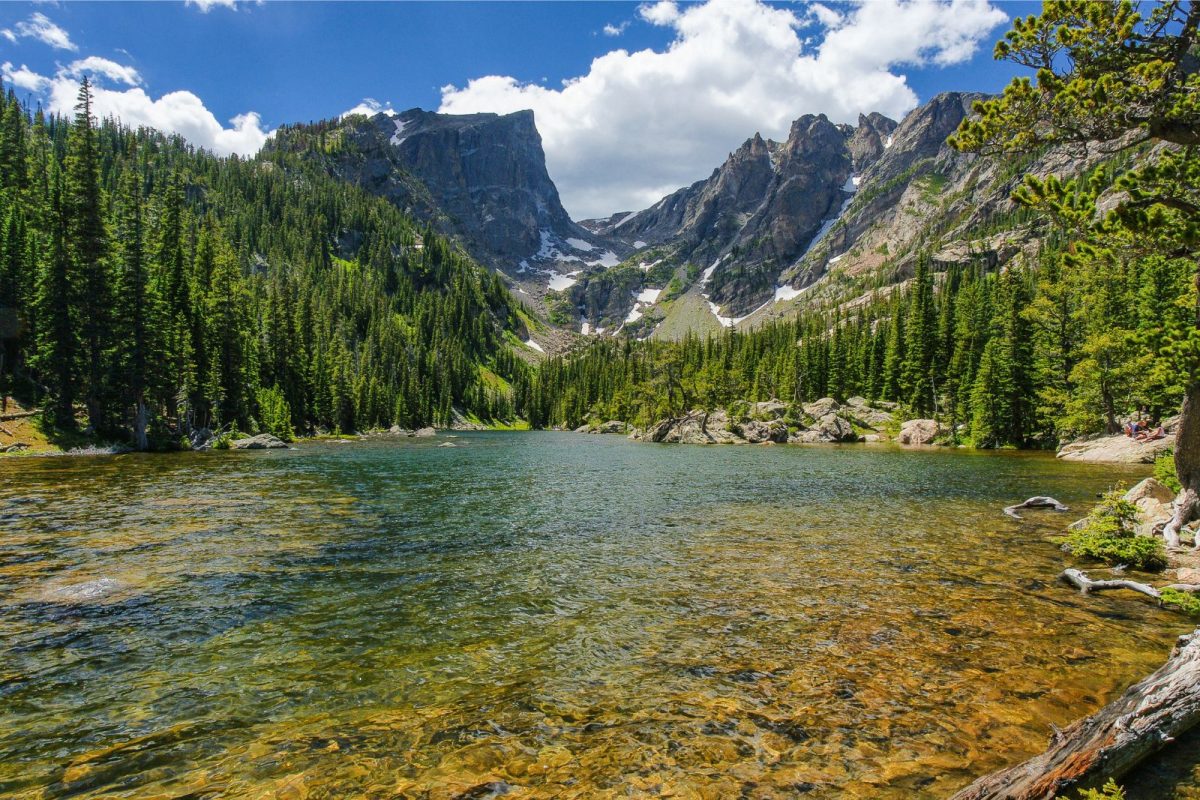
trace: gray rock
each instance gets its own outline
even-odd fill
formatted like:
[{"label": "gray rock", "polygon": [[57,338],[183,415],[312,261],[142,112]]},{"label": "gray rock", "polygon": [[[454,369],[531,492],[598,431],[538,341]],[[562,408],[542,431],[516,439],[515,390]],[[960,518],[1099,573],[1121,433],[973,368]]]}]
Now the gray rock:
[{"label": "gray rock", "polygon": [[758,420],[753,420],[739,425],[737,431],[748,442],[754,444],[767,442],[782,443],[788,441],[788,430],[786,424],[779,420],[773,420],[769,422]]},{"label": "gray rock", "polygon": [[601,434],[619,434],[624,432],[626,428],[626,424],[618,420],[610,420],[596,427],[597,432]]},{"label": "gray rock", "polygon": [[1153,463],[1158,455],[1173,449],[1176,436],[1170,435],[1156,441],[1143,443],[1121,434],[1111,436],[1100,437],[1068,443],[1059,449],[1057,456],[1065,460],[1098,463]]},{"label": "gray rock", "polygon": [[420,437],[424,438],[428,437],[432,437],[436,435],[436,430],[431,427],[424,427],[415,431],[412,435],[416,437]]},{"label": "gray rock", "polygon": [[835,400],[829,397],[825,397],[802,406],[803,412],[811,418],[818,419],[832,412],[838,411],[842,406]]},{"label": "gray rock", "polygon": [[273,435],[268,433],[264,433],[258,435],[233,441],[230,444],[231,448],[241,450],[274,449],[286,449],[288,445]]},{"label": "gray rock", "polygon": [[929,419],[913,419],[903,423],[897,439],[901,444],[912,445],[926,445],[933,444],[937,437],[946,433],[945,428],[935,420]]},{"label": "gray rock", "polygon": [[760,420],[779,420],[785,417],[789,408],[788,404],[783,403],[777,400],[770,400],[753,404],[751,408],[751,414],[753,418]]}]

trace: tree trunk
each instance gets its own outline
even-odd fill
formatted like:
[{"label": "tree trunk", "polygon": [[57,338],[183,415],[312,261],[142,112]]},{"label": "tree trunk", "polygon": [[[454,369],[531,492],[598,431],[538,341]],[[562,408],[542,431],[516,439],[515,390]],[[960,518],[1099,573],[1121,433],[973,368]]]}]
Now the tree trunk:
[{"label": "tree trunk", "polygon": [[139,399],[137,403],[133,423],[133,430],[136,450],[145,452],[148,448],[147,423],[147,410],[144,401]]},{"label": "tree trunk", "polygon": [[1165,544],[1169,547],[1178,547],[1181,528],[1200,514],[1200,381],[1190,385],[1184,399],[1176,435],[1174,459],[1178,478],[1182,488],[1175,502],[1175,511],[1173,517],[1164,529],[1163,533]]},{"label": "tree trunk", "polygon": [[1151,755],[1200,722],[1200,635],[1200,630],[1181,638],[1166,664],[1095,714],[1058,731],[1045,752],[1023,763],[982,778],[953,796],[952,800],[1049,800],[1077,789],[1100,787],[1108,778],[1118,779]]}]

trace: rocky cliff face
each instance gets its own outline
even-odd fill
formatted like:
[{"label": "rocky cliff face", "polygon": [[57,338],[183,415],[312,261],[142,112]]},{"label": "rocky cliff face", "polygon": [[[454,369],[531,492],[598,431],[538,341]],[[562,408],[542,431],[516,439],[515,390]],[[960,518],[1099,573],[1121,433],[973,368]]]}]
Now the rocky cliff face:
[{"label": "rocky cliff face", "polygon": [[710,177],[678,191],[642,212],[591,224],[597,234],[653,245],[672,244],[676,257],[706,266],[703,278],[706,299],[735,316],[761,304],[773,296],[777,276],[800,258],[828,220],[835,218],[856,188],[855,175],[878,160],[896,123],[878,114],[860,117],[858,127],[834,125],[823,115],[805,115],[795,121],[785,142],[768,141],[756,134],[736,151]]},{"label": "rocky cliff face", "polygon": [[414,108],[398,114],[380,113],[372,117],[354,116],[344,119],[336,132],[337,146],[324,156],[332,173],[385,198],[459,239],[476,260],[511,273],[536,270],[540,264],[555,267],[575,261],[585,265],[591,252],[600,257],[610,246],[571,220],[546,169],[544,153],[532,110],[506,114],[445,115]]}]

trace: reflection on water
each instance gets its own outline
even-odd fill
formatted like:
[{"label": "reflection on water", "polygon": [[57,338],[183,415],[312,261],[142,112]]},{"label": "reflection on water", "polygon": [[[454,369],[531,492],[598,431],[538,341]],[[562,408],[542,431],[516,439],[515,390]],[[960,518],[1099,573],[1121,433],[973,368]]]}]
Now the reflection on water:
[{"label": "reflection on water", "polygon": [[857,447],[704,448],[639,445],[615,438],[546,434],[472,434],[446,449],[424,441],[307,444],[293,451],[0,461],[0,795],[8,797],[630,797],[943,797],[972,778],[1043,748],[1053,724],[1062,726],[1160,664],[1186,621],[1133,598],[1087,599],[1052,582],[1065,559],[1044,537],[1068,520],[1046,513],[1015,524],[998,509],[1033,494],[1051,494],[1079,508],[1114,481],[1145,472],[1059,463],[1048,457]]}]

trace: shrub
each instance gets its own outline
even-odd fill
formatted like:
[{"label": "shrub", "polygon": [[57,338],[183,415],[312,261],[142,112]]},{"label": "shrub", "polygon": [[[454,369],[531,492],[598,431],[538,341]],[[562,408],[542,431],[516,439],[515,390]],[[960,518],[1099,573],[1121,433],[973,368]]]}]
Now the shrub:
[{"label": "shrub", "polygon": [[1081,790],[1078,796],[1078,800],[1125,800],[1126,796],[1122,788],[1116,784],[1114,780],[1109,779],[1100,790],[1094,789]]},{"label": "shrub", "polygon": [[1167,566],[1166,552],[1160,539],[1148,537],[1139,537],[1134,532],[1138,511],[1136,506],[1124,500],[1121,490],[1117,489],[1107,493],[1099,504],[1092,510],[1081,528],[1070,532],[1065,545],[1076,557],[1096,559],[1111,565],[1122,565],[1145,571],[1160,571]]},{"label": "shrub", "polygon": [[1174,492],[1178,493],[1182,488],[1177,476],[1175,465],[1174,456],[1172,452],[1168,452],[1158,456],[1156,459],[1154,467],[1154,477]]},{"label": "shrub", "polygon": [[1193,594],[1168,587],[1160,589],[1160,599],[1163,604],[1170,606],[1186,614],[1200,614],[1200,598]]}]

